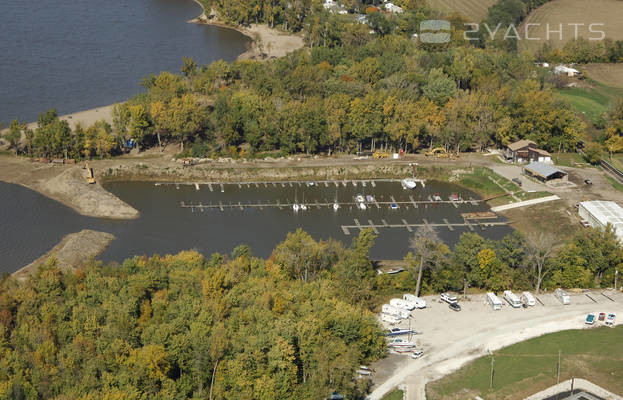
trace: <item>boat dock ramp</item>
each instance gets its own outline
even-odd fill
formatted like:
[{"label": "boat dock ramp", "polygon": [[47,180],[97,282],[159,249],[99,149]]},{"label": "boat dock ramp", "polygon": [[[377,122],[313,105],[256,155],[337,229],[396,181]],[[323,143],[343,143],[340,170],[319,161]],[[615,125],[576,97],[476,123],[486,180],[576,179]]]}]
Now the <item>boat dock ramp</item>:
[{"label": "boat dock ramp", "polygon": [[[369,185],[375,188],[377,183],[384,182],[401,183],[402,179],[375,179],[351,180],[320,180],[298,181],[259,181],[251,182],[249,181],[241,182],[157,182],[154,186],[173,185],[178,188],[183,185],[189,185],[194,186],[196,190],[200,190],[200,186],[207,186],[210,192],[217,190],[223,193],[226,185],[235,185],[239,188],[248,187],[279,187],[299,187],[306,186],[310,187],[322,185],[326,187],[346,187],[350,185],[354,187],[360,186],[365,187]],[[412,179],[417,183],[425,187],[425,180],[421,179]]]},{"label": "boat dock ramp", "polygon": [[500,221],[478,222],[471,222],[467,219],[462,223],[449,223],[447,219],[443,219],[443,223],[430,223],[425,219],[420,223],[409,223],[404,219],[402,219],[400,224],[388,224],[383,218],[380,224],[376,224],[369,220],[367,224],[362,224],[358,219],[354,219],[354,225],[342,225],[341,228],[345,235],[350,235],[351,230],[373,229],[374,233],[379,234],[379,229],[396,228],[405,229],[409,232],[413,232],[417,228],[426,226],[436,228],[447,228],[453,232],[455,228],[466,227],[471,231],[473,231],[477,228],[483,231],[488,227],[505,226],[509,224],[508,222]]}]

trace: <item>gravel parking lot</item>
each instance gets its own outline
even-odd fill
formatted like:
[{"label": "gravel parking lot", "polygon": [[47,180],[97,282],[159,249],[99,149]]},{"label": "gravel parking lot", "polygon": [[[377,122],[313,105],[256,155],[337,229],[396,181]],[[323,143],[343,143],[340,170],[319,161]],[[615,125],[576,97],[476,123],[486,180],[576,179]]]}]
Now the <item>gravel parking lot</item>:
[{"label": "gravel parking lot", "polygon": [[[464,301],[459,297],[462,310],[458,312],[450,310],[447,303],[440,302],[438,295],[424,297],[427,302],[427,308],[422,310],[414,310],[410,319],[410,327],[423,333],[413,337],[419,348],[424,349],[425,357],[415,360],[404,354],[392,354],[371,366],[377,371],[373,376],[374,390],[368,398],[372,400],[379,400],[396,386],[404,384],[407,389],[407,399],[421,399],[420,395],[426,382],[437,379],[459,368],[466,363],[491,351],[522,341],[548,333],[570,329],[591,329],[583,323],[587,313],[616,312],[619,318],[623,318],[623,293],[607,290],[595,290],[584,293],[570,293],[571,305],[564,305],[551,293],[542,293],[534,297],[538,299],[535,307],[514,309],[505,302],[501,310],[495,311],[486,303],[484,294],[468,296],[468,300]],[[409,321],[402,321],[398,326],[405,328],[409,327]]]}]

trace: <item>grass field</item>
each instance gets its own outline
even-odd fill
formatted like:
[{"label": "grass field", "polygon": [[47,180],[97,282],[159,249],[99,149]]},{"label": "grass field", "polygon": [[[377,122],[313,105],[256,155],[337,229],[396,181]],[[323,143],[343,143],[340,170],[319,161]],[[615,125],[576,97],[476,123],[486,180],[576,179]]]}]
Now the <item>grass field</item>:
[{"label": "grass field", "polygon": [[550,43],[555,47],[561,47],[575,36],[575,27],[567,24],[574,23],[585,25],[578,27],[578,36],[588,39],[601,37],[599,33],[592,33],[588,30],[590,25],[600,23],[604,26],[594,26],[592,31],[601,31],[605,32],[606,37],[615,40],[623,39],[623,24],[619,23],[623,20],[623,8],[619,0],[554,0],[538,8],[527,17],[519,30],[521,36],[525,36],[525,27],[528,23],[541,25],[530,27],[529,34],[530,38],[536,38],[540,40],[520,40],[519,45],[520,50],[530,50],[534,51],[540,48],[547,39],[547,32],[549,23],[549,31],[560,30],[558,25],[562,24],[562,41],[559,33],[550,33]]},{"label": "grass field", "polygon": [[488,8],[497,3],[497,0],[429,0],[428,3],[433,9],[436,9],[444,13],[449,14],[453,12],[458,12],[468,18],[471,22],[478,23],[487,16]]},{"label": "grass field", "polygon": [[566,100],[579,112],[584,114],[589,121],[595,124],[600,120],[603,114],[609,110],[612,103],[618,97],[623,97],[623,88],[613,87],[593,79],[591,74],[586,82],[590,84],[591,88],[570,88],[560,89],[556,92],[560,97]]},{"label": "grass field", "polygon": [[583,67],[586,73],[591,79],[610,87],[623,89],[623,64],[601,64],[595,63],[593,64],[589,64]]},{"label": "grass field", "polygon": [[403,391],[397,389],[393,391],[384,396],[382,400],[402,400],[404,395]]},{"label": "grass field", "polygon": [[623,345],[621,341],[623,325],[614,329],[602,327],[592,329],[565,331],[543,336],[504,348],[494,353],[494,378],[493,389],[489,390],[490,378],[491,358],[487,356],[477,359],[454,373],[427,385],[427,399],[432,400],[468,399],[478,395],[487,400],[505,399],[510,400],[519,400],[556,384],[558,353],[561,352],[561,381],[575,377],[586,379],[614,393],[623,393]]}]

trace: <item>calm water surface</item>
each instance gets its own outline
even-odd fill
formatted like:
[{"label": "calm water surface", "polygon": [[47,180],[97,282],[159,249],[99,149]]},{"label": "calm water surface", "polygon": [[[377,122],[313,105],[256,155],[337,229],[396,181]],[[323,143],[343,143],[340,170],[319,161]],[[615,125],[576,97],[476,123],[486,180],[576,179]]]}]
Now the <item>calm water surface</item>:
[{"label": "calm water surface", "polygon": [[[132,221],[114,221],[83,217],[66,207],[25,188],[0,182],[0,271],[11,272],[39,257],[60,241],[63,235],[87,228],[113,233],[117,238],[100,258],[106,261],[119,261],[137,254],[173,253],[186,249],[195,249],[205,254],[215,252],[228,253],[238,244],[247,243],[257,256],[268,256],[277,243],[283,240],[287,233],[301,227],[317,239],[335,238],[349,244],[358,232],[354,229],[348,237],[342,230],[341,225],[355,225],[354,219],[365,225],[369,220],[380,225],[384,219],[388,224],[400,224],[402,219],[410,223],[422,223],[425,218],[429,223],[462,222],[460,213],[487,210],[487,206],[466,204],[456,208],[452,204],[421,205],[416,209],[411,206],[393,210],[373,207],[365,211],[344,207],[337,212],[324,208],[311,207],[308,211],[296,214],[290,209],[283,208],[210,210],[202,212],[180,207],[181,202],[199,204],[277,202],[291,202],[296,196],[300,203],[304,196],[305,203],[332,202],[337,193],[339,201],[350,201],[356,193],[372,194],[380,201],[388,201],[391,195],[399,201],[407,200],[410,194],[417,200],[424,200],[435,192],[446,198],[451,192],[457,192],[465,199],[478,196],[468,191],[447,183],[429,182],[425,189],[420,186],[414,191],[403,191],[398,183],[377,183],[376,187],[331,186],[299,187],[265,187],[226,185],[224,193],[215,187],[213,192],[203,185],[198,192],[193,185],[156,186],[151,183],[121,182],[105,185],[109,190],[140,211],[141,217]],[[410,235],[405,228],[381,229],[371,256],[378,259],[401,259],[408,251],[408,242]],[[466,229],[458,228],[451,232],[446,228],[439,228],[438,233],[448,244],[454,244]],[[478,232],[486,237],[499,238],[512,231],[510,227],[492,227]]]},{"label": "calm water surface", "polygon": [[199,15],[202,9],[191,0],[110,0],[106,1],[82,0],[1,0],[0,7],[0,121],[6,123],[15,118],[28,121],[36,120],[38,113],[55,106],[60,115],[101,106],[124,100],[140,91],[140,79],[150,73],[158,73],[165,70],[178,72],[182,64],[182,56],[192,57],[202,65],[218,59],[230,61],[245,51],[250,39],[236,31],[217,27],[189,24],[184,22]]}]

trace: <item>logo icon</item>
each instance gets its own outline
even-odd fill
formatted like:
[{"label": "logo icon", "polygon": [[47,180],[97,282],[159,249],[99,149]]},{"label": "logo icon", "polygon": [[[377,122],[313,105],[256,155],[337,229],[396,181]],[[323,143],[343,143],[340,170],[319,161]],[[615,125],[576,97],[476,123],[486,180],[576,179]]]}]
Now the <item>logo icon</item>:
[{"label": "logo icon", "polygon": [[424,43],[446,43],[450,41],[450,37],[451,23],[446,20],[425,20],[420,22],[420,33],[419,40]]}]

